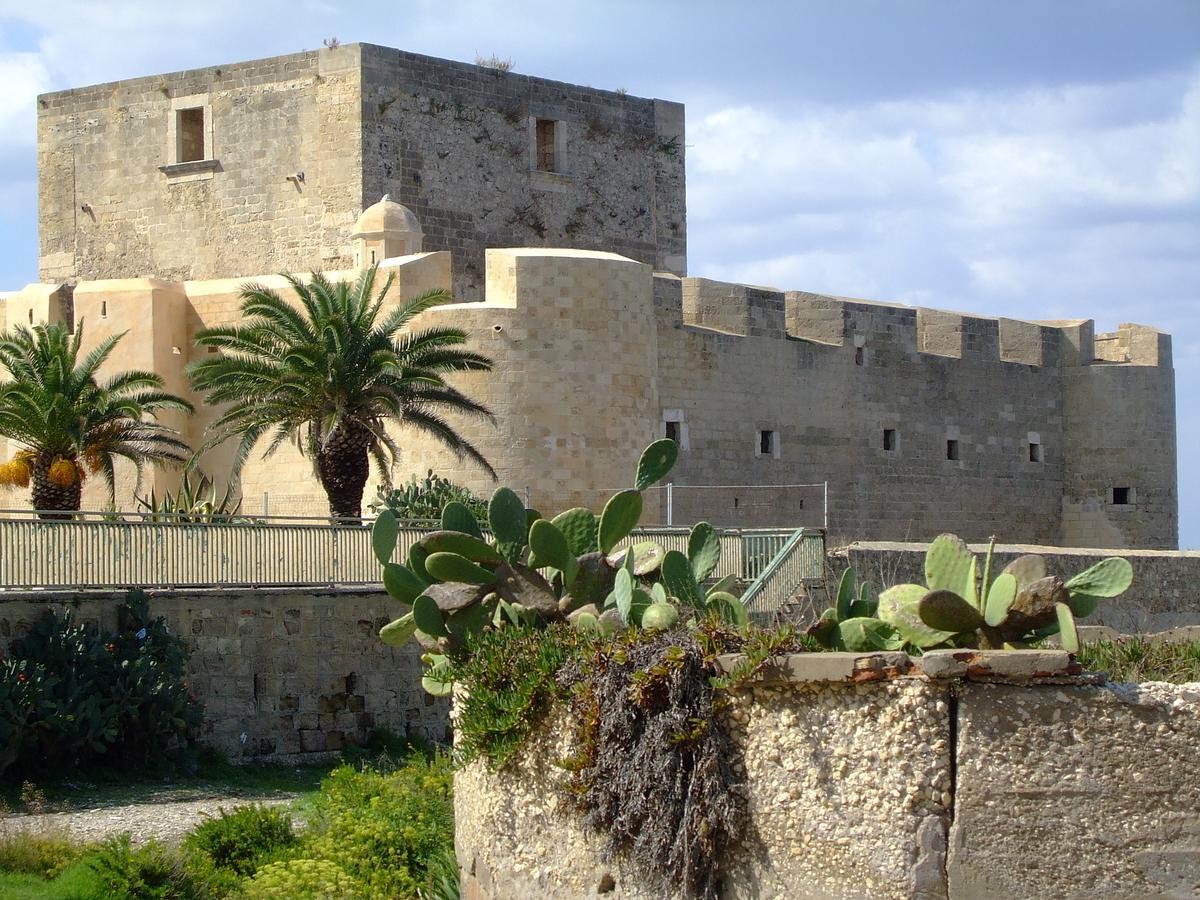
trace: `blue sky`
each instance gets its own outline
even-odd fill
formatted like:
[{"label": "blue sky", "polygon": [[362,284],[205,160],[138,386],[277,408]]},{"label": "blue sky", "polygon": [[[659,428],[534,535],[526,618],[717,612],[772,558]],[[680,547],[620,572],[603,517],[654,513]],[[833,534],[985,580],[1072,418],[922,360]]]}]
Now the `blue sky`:
[{"label": "blue sky", "polygon": [[689,267],[691,274],[1032,319],[1093,317],[1102,331],[1128,320],[1156,325],[1173,333],[1178,397],[1182,546],[1200,547],[1200,133],[1200,0],[840,0],[767,3],[647,2],[303,2],[210,1],[170,7],[142,0],[25,3],[0,0],[0,287],[14,289],[36,278],[35,95],[42,91],[315,48],[327,37],[367,41],[464,61],[496,54],[524,73],[686,102],[688,109]]}]

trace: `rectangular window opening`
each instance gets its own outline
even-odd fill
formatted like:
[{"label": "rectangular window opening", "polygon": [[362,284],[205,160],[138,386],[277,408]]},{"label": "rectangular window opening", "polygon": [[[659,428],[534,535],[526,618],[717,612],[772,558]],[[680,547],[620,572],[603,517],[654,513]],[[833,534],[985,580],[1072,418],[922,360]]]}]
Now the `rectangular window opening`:
[{"label": "rectangular window opening", "polygon": [[855,366],[864,366],[865,352],[863,347],[856,347],[855,352]]},{"label": "rectangular window opening", "polygon": [[946,442],[946,459],[949,460],[955,461],[959,460],[959,441],[955,439],[948,439]]},{"label": "rectangular window opening", "polygon": [[1112,505],[1129,505],[1131,502],[1131,489],[1128,487],[1114,487],[1112,490]]},{"label": "rectangular window opening", "polygon": [[554,172],[558,171],[556,155],[556,141],[557,121],[544,119],[535,119],[535,133],[536,155],[535,163],[537,171]]},{"label": "rectangular window opening", "polygon": [[886,428],[883,431],[883,449],[886,451],[896,451],[896,429]]},{"label": "rectangular window opening", "polygon": [[676,421],[667,421],[665,424],[665,437],[676,442],[677,444],[680,443],[680,423]]},{"label": "rectangular window opening", "polygon": [[177,162],[181,163],[205,160],[205,138],[204,107],[199,107],[177,110]]},{"label": "rectangular window opening", "polygon": [[759,430],[759,454],[765,456],[769,456],[774,454],[775,432],[771,430]]},{"label": "rectangular window opening", "polygon": [[1030,442],[1028,445],[1028,457],[1030,462],[1034,463],[1038,463],[1042,462],[1042,448],[1040,443],[1034,442]]}]

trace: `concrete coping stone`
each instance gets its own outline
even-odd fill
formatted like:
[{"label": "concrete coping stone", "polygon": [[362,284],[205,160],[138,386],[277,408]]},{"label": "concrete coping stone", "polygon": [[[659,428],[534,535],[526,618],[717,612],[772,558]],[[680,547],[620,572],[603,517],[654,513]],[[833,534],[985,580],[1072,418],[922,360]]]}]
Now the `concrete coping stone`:
[{"label": "concrete coping stone", "polygon": [[[765,664],[754,680],[754,684],[815,683],[859,683],[905,677],[945,680],[953,679],[974,681],[1032,683],[1103,683],[1103,674],[1087,674],[1068,652],[1060,650],[999,650],[948,649],[930,651],[918,658],[912,658],[903,652],[818,652],[787,654]],[[730,673],[745,658],[740,654],[724,654],[717,657],[717,666],[724,673]]]}]

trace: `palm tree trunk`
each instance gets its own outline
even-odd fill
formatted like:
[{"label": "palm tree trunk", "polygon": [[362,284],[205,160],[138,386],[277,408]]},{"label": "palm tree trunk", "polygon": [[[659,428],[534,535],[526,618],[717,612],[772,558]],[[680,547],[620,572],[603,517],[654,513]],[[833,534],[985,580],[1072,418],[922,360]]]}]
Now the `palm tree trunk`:
[{"label": "palm tree trunk", "polygon": [[335,518],[360,518],[364,490],[369,474],[368,448],[371,434],[362,426],[352,423],[337,428],[317,455],[317,474],[330,504],[330,515]]},{"label": "palm tree trunk", "polygon": [[[31,501],[34,509],[40,511],[78,511],[81,504],[82,485],[78,477],[72,484],[64,486],[53,483],[48,476],[52,458],[39,458],[32,460],[31,485]],[[71,519],[69,514],[44,514],[39,517],[46,519]]]}]

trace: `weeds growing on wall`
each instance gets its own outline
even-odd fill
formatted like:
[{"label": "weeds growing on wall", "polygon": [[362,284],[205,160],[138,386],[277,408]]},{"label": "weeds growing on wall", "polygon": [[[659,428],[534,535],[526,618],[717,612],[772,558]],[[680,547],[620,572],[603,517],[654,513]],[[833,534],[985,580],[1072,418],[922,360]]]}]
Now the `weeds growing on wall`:
[{"label": "weeds growing on wall", "polygon": [[[483,632],[473,638],[468,654],[455,663],[454,680],[466,688],[456,712],[460,762],[482,757],[497,769],[516,758],[526,739],[558,705],[570,707],[576,753],[559,764],[569,772],[568,789],[588,823],[608,836],[610,851],[625,854],[644,870],[661,879],[665,894],[680,890],[688,897],[715,897],[719,888],[719,861],[726,846],[739,835],[745,816],[745,790],[737,768],[737,749],[723,729],[721,713],[729,690],[742,685],[778,654],[814,648],[815,644],[786,627],[776,631],[740,630],[711,616],[694,627],[666,631],[630,629],[608,639],[559,625],[540,631],[512,628]],[[732,672],[719,672],[715,659],[721,654],[737,652],[745,658]]]},{"label": "weeds growing on wall", "polygon": [[452,662],[452,678],[468,687],[458,704],[456,725],[458,762],[464,764],[482,756],[494,770],[505,766],[521,748],[532,731],[542,723],[555,701],[565,699],[569,690],[559,681],[559,673],[569,661],[575,659],[590,642],[581,632],[564,624],[556,624],[543,631],[510,628],[485,631],[471,637],[470,652]]}]

